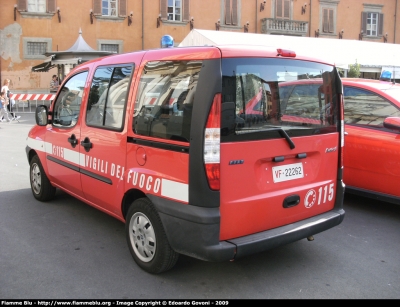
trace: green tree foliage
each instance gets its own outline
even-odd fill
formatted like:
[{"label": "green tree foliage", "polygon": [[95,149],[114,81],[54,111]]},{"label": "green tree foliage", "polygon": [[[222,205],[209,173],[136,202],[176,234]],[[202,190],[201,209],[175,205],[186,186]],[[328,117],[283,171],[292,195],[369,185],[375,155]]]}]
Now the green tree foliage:
[{"label": "green tree foliage", "polygon": [[347,75],[347,77],[352,78],[358,78],[360,75],[360,64],[357,63],[357,60],[355,64],[351,64],[349,65],[349,69]]}]

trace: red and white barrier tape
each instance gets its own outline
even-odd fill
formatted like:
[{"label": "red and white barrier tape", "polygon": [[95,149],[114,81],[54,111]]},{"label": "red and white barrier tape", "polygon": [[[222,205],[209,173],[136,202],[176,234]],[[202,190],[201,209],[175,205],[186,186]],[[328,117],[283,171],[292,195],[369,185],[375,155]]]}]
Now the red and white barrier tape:
[{"label": "red and white barrier tape", "polygon": [[11,97],[11,99],[18,100],[54,100],[55,98],[55,94],[12,94]]}]

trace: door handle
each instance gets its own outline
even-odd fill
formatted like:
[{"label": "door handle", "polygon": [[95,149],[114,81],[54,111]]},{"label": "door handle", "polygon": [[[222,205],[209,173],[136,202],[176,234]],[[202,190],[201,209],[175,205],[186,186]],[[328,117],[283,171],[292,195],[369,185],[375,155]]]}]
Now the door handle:
[{"label": "door handle", "polygon": [[81,142],[81,146],[83,146],[84,147],[86,152],[89,152],[90,150],[93,146],[88,137],[84,137],[86,138],[82,141]]},{"label": "door handle", "polygon": [[68,138],[68,142],[70,143],[73,148],[75,148],[78,143],[78,141],[75,135],[73,134],[72,133],[71,137]]}]

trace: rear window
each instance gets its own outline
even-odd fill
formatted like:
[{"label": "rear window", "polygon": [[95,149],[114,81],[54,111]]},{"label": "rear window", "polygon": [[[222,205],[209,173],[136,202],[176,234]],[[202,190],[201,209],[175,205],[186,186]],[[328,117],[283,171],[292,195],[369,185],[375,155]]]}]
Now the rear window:
[{"label": "rear window", "polygon": [[334,67],[317,63],[290,59],[279,59],[249,58],[235,59],[222,59],[222,124],[221,131],[222,141],[239,141],[253,139],[280,138],[283,129],[289,136],[300,136],[333,132],[337,131],[339,116],[339,104],[337,92],[337,73]]}]

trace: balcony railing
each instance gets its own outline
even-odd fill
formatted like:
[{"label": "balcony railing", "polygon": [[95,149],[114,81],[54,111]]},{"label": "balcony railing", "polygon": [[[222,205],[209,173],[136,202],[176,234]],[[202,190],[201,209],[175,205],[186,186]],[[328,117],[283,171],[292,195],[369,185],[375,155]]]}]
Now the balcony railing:
[{"label": "balcony railing", "polygon": [[268,34],[294,35],[299,36],[308,36],[308,22],[303,21],[289,20],[270,18],[262,18],[261,21],[261,33]]}]

